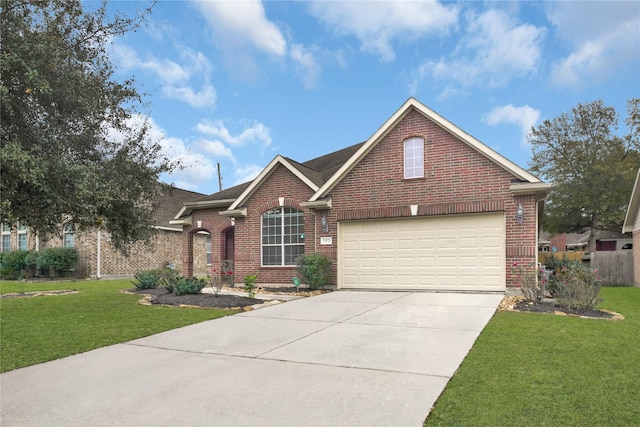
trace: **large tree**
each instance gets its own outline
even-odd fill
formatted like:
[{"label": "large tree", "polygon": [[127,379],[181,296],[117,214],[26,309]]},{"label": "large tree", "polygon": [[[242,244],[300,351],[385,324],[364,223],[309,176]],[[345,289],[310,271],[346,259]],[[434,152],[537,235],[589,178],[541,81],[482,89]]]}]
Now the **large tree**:
[{"label": "large tree", "polygon": [[150,140],[147,124],[141,111],[145,105],[133,79],[116,81],[107,49],[113,38],[139,27],[150,9],[141,11],[134,16],[110,16],[104,2],[97,10],[87,11],[82,7],[88,3],[79,0],[0,0],[0,93],[1,115],[0,148],[1,188],[1,222],[26,225],[40,234],[58,233],[63,222],[70,222],[80,229],[100,226],[108,231],[115,246],[124,251],[131,242],[148,240],[152,232],[152,202],[165,187],[158,184],[160,175],[175,168],[174,162],[162,156],[159,141]]},{"label": "large tree", "polygon": [[538,126],[533,128],[529,138],[533,153],[530,169],[553,184],[553,189],[545,207],[544,228],[553,233],[591,231],[590,251],[595,250],[595,233],[599,230],[620,230],[636,174],[640,165],[640,98],[628,100],[628,116],[625,121],[627,130],[622,136],[618,134],[618,116],[614,108],[606,105],[600,100],[585,104],[579,104],[570,111],[550,120],[545,120]]}]

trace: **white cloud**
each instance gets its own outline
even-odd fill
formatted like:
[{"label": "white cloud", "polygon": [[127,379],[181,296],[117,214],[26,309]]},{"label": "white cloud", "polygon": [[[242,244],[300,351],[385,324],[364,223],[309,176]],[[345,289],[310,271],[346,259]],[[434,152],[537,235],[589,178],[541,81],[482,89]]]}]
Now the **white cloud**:
[{"label": "white cloud", "polygon": [[540,112],[528,105],[520,106],[514,106],[510,103],[509,105],[501,106],[495,108],[489,112],[485,119],[486,124],[493,126],[503,123],[513,124],[517,125],[521,128],[522,136],[521,143],[527,143],[527,138],[532,128],[536,123],[540,116]]},{"label": "white cloud", "polygon": [[316,86],[321,73],[321,69],[312,52],[300,44],[293,44],[291,47],[291,58],[298,64],[298,68],[303,77],[303,83],[306,88],[312,88]]},{"label": "white cloud", "polygon": [[187,70],[175,62],[168,60],[160,60],[150,55],[145,59],[140,58],[135,50],[127,46],[120,44],[114,44],[113,47],[114,62],[121,68],[125,70],[140,69],[151,71],[164,83],[169,84],[173,84],[187,81],[189,78],[189,74]]},{"label": "white cloud", "polygon": [[322,0],[311,3],[310,8],[311,13],[336,33],[343,35],[353,35],[360,41],[362,50],[379,56],[383,62],[390,62],[395,60],[395,52],[392,46],[393,39],[416,39],[432,33],[446,33],[449,28],[457,24],[458,6],[444,6],[435,0],[415,1],[381,1],[363,2],[349,1],[331,2]]},{"label": "white cloud", "polygon": [[200,9],[216,34],[221,45],[226,45],[234,49],[242,45],[249,44],[266,53],[282,57],[286,52],[286,42],[278,27],[267,19],[265,11],[261,1],[243,1],[199,1],[194,4]]},{"label": "white cloud", "polygon": [[226,146],[221,142],[216,140],[212,140],[201,138],[194,144],[198,149],[211,155],[217,158],[225,157],[230,159],[235,162],[232,152],[230,148]]},{"label": "white cloud", "polygon": [[556,27],[556,31],[560,39],[573,48],[572,52],[554,64],[552,79],[558,85],[579,88],[594,80],[601,81],[631,63],[640,59],[640,9],[636,1],[619,2],[549,2],[547,15],[551,23]]},{"label": "white cloud", "polygon": [[234,181],[233,185],[236,185],[250,181],[251,181],[257,177],[259,173],[263,170],[263,167],[253,164],[248,164],[250,165],[245,165],[236,169],[234,173]]},{"label": "white cloud", "polygon": [[[127,46],[119,44],[114,44],[113,49],[114,60],[122,70],[142,69],[150,72],[157,76],[162,85],[162,91],[166,97],[182,101],[195,108],[215,107],[217,99],[216,89],[209,83],[212,68],[208,59],[203,53],[187,48],[179,47],[181,58],[186,65],[181,65],[173,61],[165,59],[159,59],[150,54],[144,60],[140,58],[135,50]],[[198,92],[189,84],[194,79],[203,81],[201,88]]]},{"label": "white cloud", "polygon": [[387,62],[395,60],[395,52],[391,44],[393,39],[418,38],[432,32],[444,32],[457,22],[457,9],[444,7],[435,1],[408,2],[335,2],[318,1],[313,3],[311,9],[313,14],[333,29],[336,33],[356,36],[359,40],[364,51],[379,55],[382,61]]},{"label": "white cloud", "polygon": [[212,107],[216,106],[217,94],[214,87],[208,84],[205,84],[200,91],[194,91],[190,86],[183,86],[179,87],[167,86],[163,87],[163,92],[167,97],[185,102],[195,108]]},{"label": "white cloud", "polygon": [[236,135],[232,135],[227,128],[223,121],[219,120],[213,121],[206,121],[198,123],[195,129],[204,134],[216,138],[229,145],[238,147],[250,144],[258,144],[266,147],[270,145],[272,141],[270,134],[270,130],[261,123],[255,122],[249,127],[246,128]]},{"label": "white cloud", "polygon": [[536,72],[541,58],[541,43],[546,30],[529,24],[519,24],[504,12],[497,10],[490,10],[478,15],[471,13],[466,14],[467,25],[465,26],[467,33],[461,40],[455,50],[447,57],[443,57],[436,61],[426,61],[414,73],[414,78],[408,86],[415,91],[421,80],[428,77],[450,84],[454,82],[463,88],[484,85],[495,87],[503,86],[514,78],[520,78]]}]

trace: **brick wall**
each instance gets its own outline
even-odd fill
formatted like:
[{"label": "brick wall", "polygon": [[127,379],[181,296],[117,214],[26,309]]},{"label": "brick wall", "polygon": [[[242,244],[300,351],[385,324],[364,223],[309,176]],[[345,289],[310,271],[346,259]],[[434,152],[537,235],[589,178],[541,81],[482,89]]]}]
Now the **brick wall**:
[{"label": "brick wall", "polygon": [[236,260],[235,265],[238,279],[242,279],[245,275],[258,274],[258,283],[264,284],[275,283],[290,284],[297,273],[295,267],[261,267],[261,216],[264,212],[280,206],[279,198],[284,198],[283,206],[297,209],[305,213],[305,253],[309,254],[313,252],[312,246],[314,241],[313,214],[307,209],[301,207],[300,202],[307,201],[313,194],[312,190],[290,171],[283,166],[279,164],[268,179],[260,186],[247,203],[247,218],[237,218],[236,237]]},{"label": "brick wall", "polygon": [[[376,217],[398,217],[410,215],[409,205],[418,205],[418,216],[499,211],[505,211],[506,229],[506,282],[509,287],[517,284],[509,268],[515,261],[522,265],[535,265],[537,248],[536,239],[536,202],[533,196],[512,197],[509,187],[515,177],[441,128],[421,114],[413,110],[393,129],[375,147],[331,192],[334,209],[325,212],[331,226],[329,235],[333,237],[333,246],[321,249],[328,253],[337,254],[337,221],[351,219],[361,219],[369,215]],[[404,179],[403,140],[417,135],[425,140],[425,177],[416,179]],[[516,224],[516,210],[520,203],[524,209],[524,224]]]},{"label": "brick wall", "polygon": [[[308,200],[314,192],[285,167],[280,165],[276,168],[268,179],[251,197],[247,203],[247,218],[235,217],[235,240],[234,281],[241,284],[245,275],[257,274],[259,284],[282,283],[292,283],[292,278],[297,275],[295,267],[261,267],[261,216],[264,212],[279,206],[279,198],[284,198],[284,206],[298,209],[305,213],[305,253],[313,253],[314,214],[300,206],[300,202]],[[184,228],[183,239],[183,275],[197,274],[198,271],[190,271],[188,265],[192,262],[195,270],[201,264],[192,253],[197,246],[192,237],[200,230],[211,232],[212,250],[212,266],[218,266],[222,264],[225,245],[225,233],[232,224],[230,219],[218,214],[222,209],[204,209],[194,211],[192,215],[192,225]]]},{"label": "brick wall", "polygon": [[[293,207],[305,211],[305,253],[322,252],[332,258],[334,271],[333,279],[336,283],[337,259],[337,225],[339,221],[369,218],[402,217],[410,216],[410,205],[418,205],[418,216],[491,212],[505,212],[506,232],[506,286],[518,285],[509,268],[514,262],[534,268],[537,252],[536,232],[537,210],[534,195],[513,197],[508,187],[515,178],[508,172],[456,138],[416,111],[410,111],[331,192],[334,209],[310,211],[300,207],[300,202],[308,200],[313,191],[283,166],[278,166],[247,202],[247,218],[235,218],[235,276],[238,283],[248,274],[257,274],[259,283],[289,283],[296,274],[295,267],[262,267],[260,258],[261,214],[279,204],[278,198],[284,197],[284,207]],[[183,273],[192,274],[188,267],[192,261],[193,233],[199,229],[211,230],[214,262],[219,262],[225,229],[230,226],[230,220],[219,215],[219,209],[193,211],[193,226],[185,228],[183,239]],[[403,140],[416,136],[425,139],[425,177],[417,179],[404,179]],[[524,211],[524,224],[518,224],[516,220],[516,208],[521,204]],[[322,231],[321,220],[325,215],[330,227],[327,232]],[[320,237],[332,237],[332,245],[320,245]]]},{"label": "brick wall", "polygon": [[[229,218],[219,215],[219,212],[225,209],[203,209],[194,211],[192,215],[192,225],[183,227],[182,244],[182,274],[186,276],[210,274],[212,269],[221,265],[223,261],[224,247],[225,243],[224,238],[224,232],[232,226],[232,222]],[[211,250],[212,255],[211,264],[207,266],[206,259],[206,234],[199,234],[199,232],[211,233]]]},{"label": "brick wall", "polygon": [[[177,231],[158,230],[148,246],[143,243],[137,243],[132,246],[128,257],[124,256],[111,245],[109,233],[104,231],[100,232],[101,261],[100,276],[104,277],[131,276],[138,271],[151,269],[162,268],[169,264],[173,264],[178,271],[182,268],[180,255],[181,251],[182,233]],[[79,260],[76,269],[76,277],[96,277],[98,256],[97,248],[98,242],[98,230],[92,230],[75,232],[75,247],[78,251]],[[52,235],[46,239],[40,238],[39,249],[50,247],[62,247],[62,239],[61,235]],[[35,249],[35,238],[30,241],[29,249]]]}]

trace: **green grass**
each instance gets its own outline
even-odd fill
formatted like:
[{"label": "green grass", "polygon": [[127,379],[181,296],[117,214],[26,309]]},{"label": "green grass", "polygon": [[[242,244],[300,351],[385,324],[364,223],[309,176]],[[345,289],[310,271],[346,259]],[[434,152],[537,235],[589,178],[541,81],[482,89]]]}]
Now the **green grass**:
[{"label": "green grass", "polygon": [[110,281],[86,281],[43,283],[31,283],[0,281],[0,293],[4,293],[67,289],[80,291],[79,293],[59,296],[44,296],[28,298],[9,298],[0,300],[0,372],[27,366],[146,336],[168,330],[227,315],[233,312],[212,309],[182,308],[137,305],[140,296],[124,294],[118,290],[133,287],[130,280],[115,280]]},{"label": "green grass", "polygon": [[593,320],[527,313],[498,312],[489,323],[435,405],[424,426],[623,426],[640,425],[640,404],[638,392],[640,385],[640,288],[605,288],[600,292],[604,300],[600,307],[622,313],[626,319],[621,321]]}]

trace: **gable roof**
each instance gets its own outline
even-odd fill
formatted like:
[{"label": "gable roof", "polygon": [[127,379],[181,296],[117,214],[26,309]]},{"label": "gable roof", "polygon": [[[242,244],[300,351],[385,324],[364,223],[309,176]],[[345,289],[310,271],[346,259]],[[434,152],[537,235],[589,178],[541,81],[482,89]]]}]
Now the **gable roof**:
[{"label": "gable roof", "polygon": [[348,161],[334,173],[312,197],[309,201],[315,201],[324,197],[390,132],[410,111],[415,110],[423,115],[448,132],[498,165],[526,183],[539,183],[550,189],[550,184],[545,184],[539,179],[493,150],[423,104],[412,97],[407,100],[367,141],[365,141]]},{"label": "gable roof", "polygon": [[635,222],[638,210],[640,207],[640,170],[639,168],[636,178],[635,182],[630,199],[625,216],[622,231],[624,233],[629,232],[633,232],[635,227]]},{"label": "gable roof", "polygon": [[278,155],[266,166],[254,180],[190,202],[186,203],[174,218],[173,224],[179,224],[195,210],[216,207],[223,207],[227,209],[227,213],[236,212],[275,170],[279,166],[283,166],[296,176],[314,191],[308,203],[317,204],[328,196],[331,190],[411,111],[417,111],[499,166],[511,173],[519,182],[512,183],[511,190],[513,194],[529,194],[533,191],[542,199],[548,194],[551,185],[544,182],[482,143],[415,99],[409,98],[368,140],[316,158],[300,163],[292,159]]},{"label": "gable roof", "polygon": [[308,172],[307,168],[295,162],[292,163],[290,160],[278,154],[260,173],[247,187],[229,207],[228,210],[233,210],[243,205],[260,186],[276,169],[280,165],[282,165],[295,175],[314,191],[317,191],[318,186],[309,176],[305,175],[304,170]]}]

